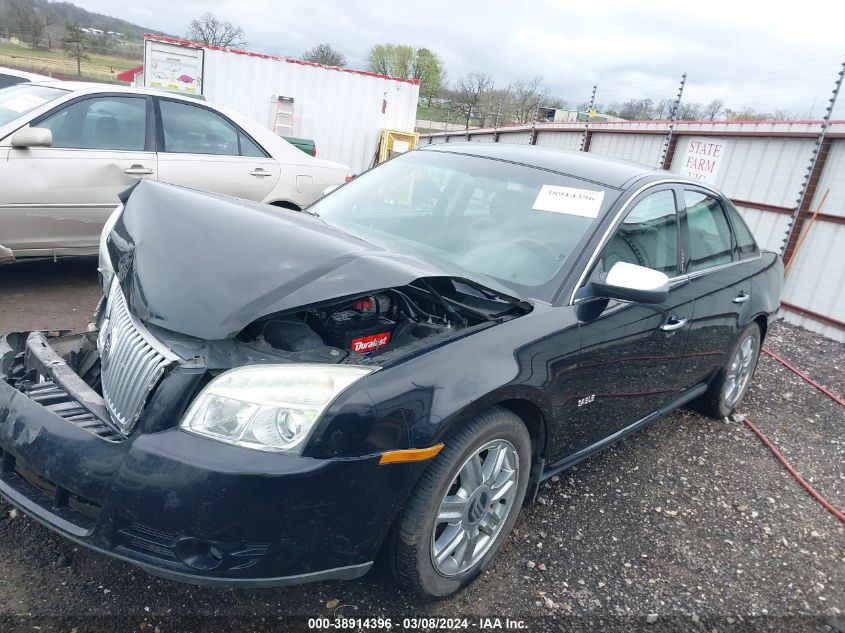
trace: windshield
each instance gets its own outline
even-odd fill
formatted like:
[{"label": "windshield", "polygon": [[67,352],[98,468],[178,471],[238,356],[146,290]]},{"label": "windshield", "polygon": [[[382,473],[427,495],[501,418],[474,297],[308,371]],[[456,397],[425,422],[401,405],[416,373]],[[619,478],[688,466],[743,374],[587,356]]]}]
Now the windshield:
[{"label": "windshield", "polygon": [[479,157],[431,151],[415,151],[395,159],[361,176],[309,208],[328,224],[396,253],[418,256],[462,272],[466,277],[488,285],[491,278],[523,298],[532,297],[550,301],[560,285],[558,276],[567,258],[595,221],[618,197],[619,191],[595,183],[537,168]]},{"label": "windshield", "polygon": [[0,90],[0,127],[50,101],[54,100],[66,94],[67,90],[28,83],[22,83]]}]

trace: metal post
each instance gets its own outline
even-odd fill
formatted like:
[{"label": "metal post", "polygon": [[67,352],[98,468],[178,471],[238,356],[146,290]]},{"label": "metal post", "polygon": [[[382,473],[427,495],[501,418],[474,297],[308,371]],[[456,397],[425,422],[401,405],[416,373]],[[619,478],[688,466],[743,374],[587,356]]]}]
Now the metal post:
[{"label": "metal post", "polygon": [[[588,140],[589,128],[589,113],[594,109],[595,100],[597,89],[597,85],[594,85],[592,91],[590,102],[588,108],[588,119],[585,123],[579,148],[579,151],[587,151],[589,148]],[[576,122],[578,112],[576,107]]]},{"label": "metal post", "polygon": [[822,125],[809,161],[795,206],[781,250],[785,265],[789,262],[794,252],[795,246],[803,228],[804,223],[809,215],[813,197],[827,158],[831,145],[825,138],[830,125],[830,119],[838,97],[845,73],[845,62],[843,62],[839,71],[829,103],[822,120]]},{"label": "metal post", "polygon": [[678,93],[671,106],[666,138],[663,147],[658,165],[658,168],[668,169],[671,165],[667,165],[667,157],[671,162],[670,145],[674,151],[673,140],[673,131],[687,76],[686,72],[682,76]]}]

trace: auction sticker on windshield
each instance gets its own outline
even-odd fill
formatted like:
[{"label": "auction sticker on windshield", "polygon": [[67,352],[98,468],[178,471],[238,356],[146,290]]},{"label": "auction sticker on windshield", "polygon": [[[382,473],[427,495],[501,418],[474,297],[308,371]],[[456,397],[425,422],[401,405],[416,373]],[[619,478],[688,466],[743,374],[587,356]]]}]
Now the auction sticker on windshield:
[{"label": "auction sticker on windshield", "polygon": [[600,210],[604,195],[604,191],[598,191],[551,185],[543,185],[540,190],[531,208],[536,210],[573,215],[590,218],[596,218]]}]

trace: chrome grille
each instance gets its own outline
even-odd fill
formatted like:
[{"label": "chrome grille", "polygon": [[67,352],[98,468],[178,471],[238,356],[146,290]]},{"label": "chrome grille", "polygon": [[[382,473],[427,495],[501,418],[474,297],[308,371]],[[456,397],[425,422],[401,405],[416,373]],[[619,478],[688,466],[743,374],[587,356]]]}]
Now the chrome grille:
[{"label": "chrome grille", "polygon": [[175,356],[155,340],[141,323],[130,314],[121,287],[114,279],[109,294],[106,318],[101,327],[98,342],[101,361],[101,379],[103,396],[113,420],[124,432],[130,432],[141,412],[150,393],[156,386],[168,367],[176,360]]}]

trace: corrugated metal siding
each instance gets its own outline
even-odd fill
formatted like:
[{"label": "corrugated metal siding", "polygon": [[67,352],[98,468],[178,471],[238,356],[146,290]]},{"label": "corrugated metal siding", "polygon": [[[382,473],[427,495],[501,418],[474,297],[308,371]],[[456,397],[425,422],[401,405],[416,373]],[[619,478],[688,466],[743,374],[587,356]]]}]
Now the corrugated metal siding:
[{"label": "corrugated metal siding", "polygon": [[[716,176],[715,186],[732,198],[792,208],[795,204],[815,141],[811,139],[718,137],[713,139],[725,143],[725,151]],[[672,171],[680,172],[686,154],[683,136],[680,136],[672,165]]]},{"label": "corrugated metal siding", "polygon": [[[784,301],[827,316],[845,323],[845,247],[845,225],[816,222],[810,230],[788,272],[784,290]],[[836,329],[806,318],[784,311],[788,321],[795,322],[800,318],[808,322],[803,325],[818,332],[821,327],[827,330]],[[845,332],[840,331],[841,340],[845,340]]]},{"label": "corrugated metal siding", "polygon": [[573,132],[566,132],[548,131],[544,130],[539,132],[536,144],[542,146],[568,150],[579,150],[583,133]]},{"label": "corrugated metal siding", "polygon": [[469,140],[473,142],[494,142],[495,138],[494,134],[480,134],[478,135],[472,135]]},{"label": "corrugated metal siding", "polygon": [[789,215],[768,212],[736,205],[760,247],[778,253],[784,241],[790,219]]},{"label": "corrugated metal siding", "polygon": [[530,144],[530,141],[532,133],[530,131],[514,132],[506,132],[502,131],[499,136],[499,143],[526,144]]},{"label": "corrugated metal siding", "polygon": [[655,168],[659,162],[665,138],[663,135],[640,134],[618,134],[593,132],[589,152],[622,160],[627,160],[643,164]]},{"label": "corrugated metal siding", "polygon": [[832,215],[845,216],[845,141],[836,141],[832,146],[827,158],[824,171],[821,176],[810,208],[814,211],[821,202],[826,190],[830,189],[828,196],[820,212]]},{"label": "corrugated metal siding", "polygon": [[[266,126],[271,128],[275,105],[274,98],[279,95],[294,97],[295,119],[294,136],[315,139],[319,157],[347,164],[357,173],[367,168],[373,159],[379,139],[380,130],[385,128],[412,131],[415,124],[419,86],[409,83],[277,60],[205,49],[203,93],[208,100],[229,107]],[[387,101],[384,114],[381,109],[383,100]]]}]

